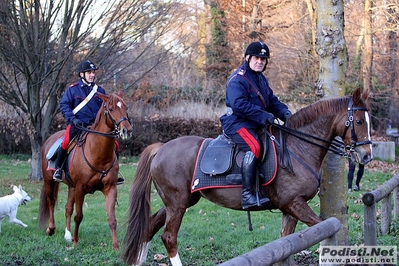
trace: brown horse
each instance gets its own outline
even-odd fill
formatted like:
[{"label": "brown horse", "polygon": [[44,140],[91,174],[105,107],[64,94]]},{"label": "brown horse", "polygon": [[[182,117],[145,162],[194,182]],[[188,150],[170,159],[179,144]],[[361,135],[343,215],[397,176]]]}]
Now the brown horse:
[{"label": "brown horse", "polygon": [[[115,213],[115,205],[117,197],[117,183],[119,166],[116,154],[116,143],[115,138],[119,137],[123,139],[130,137],[132,131],[132,127],[127,114],[127,106],[119,96],[115,94],[105,95],[97,93],[103,101],[102,105],[97,114],[96,119],[93,125],[87,129],[83,128],[86,132],[81,138],[71,153],[69,165],[69,174],[63,176],[63,182],[68,185],[68,199],[65,207],[66,225],[65,234],[64,238],[68,241],[72,241],[74,246],[78,243],[78,232],[80,224],[83,218],[83,208],[84,198],[87,193],[93,193],[98,190],[102,192],[105,198],[109,226],[112,234],[112,246],[114,250],[119,248],[116,230],[117,223]],[[53,181],[53,177],[54,169],[49,169],[46,155],[54,143],[64,134],[65,129],[50,136],[44,144],[41,151],[42,159],[43,186],[41,192],[39,212],[39,225],[44,229],[48,220],[48,226],[45,233],[50,236],[54,234],[56,227],[54,217],[54,209],[57,199],[59,188],[59,183]],[[73,237],[71,237],[71,217],[73,213],[75,202],[76,204],[75,225]]]},{"label": "brown horse", "polygon": [[[191,193],[191,183],[196,162],[197,155],[204,138],[196,136],[184,136],[172,140],[164,144],[156,143],[149,146],[142,152],[131,191],[127,233],[125,237],[122,258],[126,263],[137,265],[145,262],[149,244],[154,235],[164,226],[164,230],[161,237],[173,266],[182,265],[178,254],[177,239],[178,231],[187,208],[194,205],[203,197],[221,206],[235,210],[242,210],[241,201],[241,188],[214,188]],[[292,133],[286,136],[286,146],[289,152],[295,175],[279,166],[276,178],[267,186],[261,188],[263,193],[269,197],[274,206],[282,211],[283,215],[281,237],[294,232],[298,220],[310,226],[322,221],[306,203],[317,194],[320,180],[318,174],[323,160],[335,137],[340,136],[347,148],[352,150],[356,155],[360,163],[365,164],[372,160],[370,129],[370,120],[367,102],[368,94],[363,92],[363,96],[358,88],[351,96],[321,100],[300,110],[290,118],[289,123]],[[163,202],[164,206],[150,217],[150,192],[152,181]],[[272,126],[272,133],[276,138],[276,142],[280,141],[279,137],[283,127]],[[312,143],[308,142],[313,138],[317,139]]]}]

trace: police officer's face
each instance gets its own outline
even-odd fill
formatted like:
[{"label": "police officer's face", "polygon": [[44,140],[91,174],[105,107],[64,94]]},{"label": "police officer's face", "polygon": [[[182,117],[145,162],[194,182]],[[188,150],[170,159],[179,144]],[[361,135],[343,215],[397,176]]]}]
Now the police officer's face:
[{"label": "police officer's face", "polygon": [[[250,59],[249,64],[250,67],[253,71],[258,72],[262,72],[264,69],[265,65],[267,65],[267,58],[264,58],[256,56],[252,56]],[[248,57],[249,59],[249,56]]]},{"label": "police officer's face", "polygon": [[94,82],[95,76],[95,70],[90,70],[92,71],[86,71],[88,72],[81,73],[81,77],[85,79],[83,80],[85,80],[90,83]]}]

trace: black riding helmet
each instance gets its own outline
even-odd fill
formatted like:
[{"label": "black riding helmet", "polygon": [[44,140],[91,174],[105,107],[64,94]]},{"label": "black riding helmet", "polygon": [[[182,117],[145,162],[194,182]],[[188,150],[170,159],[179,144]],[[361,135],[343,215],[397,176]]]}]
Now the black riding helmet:
[{"label": "black riding helmet", "polygon": [[[248,46],[245,53],[245,58],[248,54],[249,55],[248,62],[249,62],[252,56],[255,56],[268,59],[269,57],[270,59],[270,54],[268,46],[265,43],[261,42],[257,41],[259,42],[253,42],[250,44]],[[266,64],[262,72],[266,69],[267,61]]]},{"label": "black riding helmet", "polygon": [[269,58],[270,56],[269,48],[268,47],[265,43],[261,42],[254,42],[249,45],[248,46],[245,53],[245,57],[246,55],[257,56],[263,58]]},{"label": "black riding helmet", "polygon": [[95,64],[89,60],[84,60],[79,63],[77,67],[77,71],[80,77],[80,73],[99,69],[95,66]]}]

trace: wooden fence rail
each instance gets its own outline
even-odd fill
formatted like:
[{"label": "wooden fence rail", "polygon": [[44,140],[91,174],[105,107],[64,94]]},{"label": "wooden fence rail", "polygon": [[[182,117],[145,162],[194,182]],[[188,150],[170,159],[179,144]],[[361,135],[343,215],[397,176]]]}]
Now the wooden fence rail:
[{"label": "wooden fence rail", "polygon": [[396,175],[379,187],[373,191],[364,194],[362,198],[364,205],[364,245],[369,246],[377,245],[377,233],[376,210],[376,203],[381,201],[381,231],[383,235],[389,232],[389,228],[392,221],[392,190],[394,193],[394,219],[397,219],[399,215],[399,192],[398,188],[399,184],[399,175]]},{"label": "wooden fence rail", "polygon": [[220,264],[220,266],[255,266],[270,265],[284,260],[288,258],[292,255],[308,248],[318,243],[327,238],[331,238],[328,241],[330,245],[337,245],[335,234],[341,229],[341,223],[337,218],[332,217],[313,226],[296,233],[283,237],[253,250],[247,253]]}]

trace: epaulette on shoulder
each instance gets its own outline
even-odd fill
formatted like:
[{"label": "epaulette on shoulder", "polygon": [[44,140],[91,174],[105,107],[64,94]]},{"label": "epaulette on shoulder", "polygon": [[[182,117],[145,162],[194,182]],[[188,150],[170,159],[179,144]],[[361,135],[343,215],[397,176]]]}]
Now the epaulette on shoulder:
[{"label": "epaulette on shoulder", "polygon": [[78,82],[76,82],[74,83],[69,86],[70,88],[75,86],[78,85]]},{"label": "epaulette on shoulder", "polygon": [[239,75],[243,76],[246,72],[246,70],[244,68],[240,68],[239,70],[238,68],[237,75]]}]

